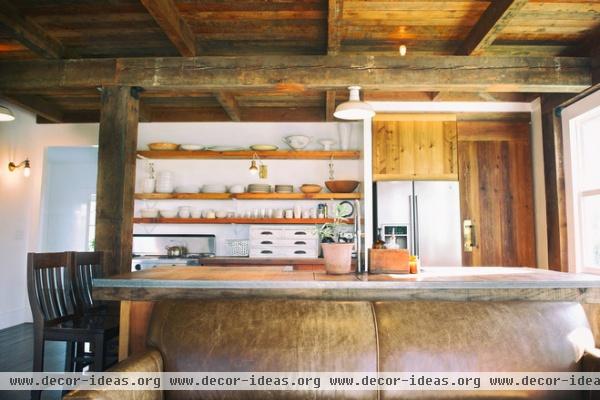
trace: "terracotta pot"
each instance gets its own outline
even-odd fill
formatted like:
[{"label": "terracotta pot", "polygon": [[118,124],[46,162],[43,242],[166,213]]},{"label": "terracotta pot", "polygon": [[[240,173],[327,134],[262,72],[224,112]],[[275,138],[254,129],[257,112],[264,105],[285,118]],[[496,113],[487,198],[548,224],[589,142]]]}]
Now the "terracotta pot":
[{"label": "terracotta pot", "polygon": [[353,244],[351,243],[322,243],[322,246],[325,264],[325,269],[328,274],[346,274],[351,272],[351,260]]}]

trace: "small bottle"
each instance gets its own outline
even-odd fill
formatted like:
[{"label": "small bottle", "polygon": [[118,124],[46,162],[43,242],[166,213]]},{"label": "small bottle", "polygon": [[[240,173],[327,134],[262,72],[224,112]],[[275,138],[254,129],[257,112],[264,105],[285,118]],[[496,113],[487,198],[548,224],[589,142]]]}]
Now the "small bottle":
[{"label": "small bottle", "polygon": [[409,269],[410,274],[418,274],[420,271],[420,262],[419,257],[415,255],[411,255],[409,259]]},{"label": "small bottle", "polygon": [[385,243],[382,238],[381,234],[382,230],[381,228],[378,228],[378,233],[377,238],[373,245],[373,248],[376,249],[383,249],[385,245]]}]

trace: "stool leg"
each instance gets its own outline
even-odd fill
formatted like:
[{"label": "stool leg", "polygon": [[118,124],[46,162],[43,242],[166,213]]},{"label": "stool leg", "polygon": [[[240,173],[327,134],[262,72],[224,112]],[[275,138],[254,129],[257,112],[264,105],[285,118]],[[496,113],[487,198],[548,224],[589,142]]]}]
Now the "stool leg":
[{"label": "stool leg", "polygon": [[94,372],[99,372],[103,371],[104,365],[104,335],[96,335],[94,342],[94,358],[93,356],[94,361],[92,367]]},{"label": "stool leg", "polygon": [[64,370],[66,371],[64,372],[74,372],[74,354],[75,342],[69,341],[66,344],[65,366]]},{"label": "stool leg", "polygon": [[[45,343],[44,340],[43,331],[34,328],[34,341],[33,368],[33,372],[43,372],[44,362],[44,347]],[[41,391],[37,390],[33,390],[30,394],[32,400],[39,400],[41,396]]]}]

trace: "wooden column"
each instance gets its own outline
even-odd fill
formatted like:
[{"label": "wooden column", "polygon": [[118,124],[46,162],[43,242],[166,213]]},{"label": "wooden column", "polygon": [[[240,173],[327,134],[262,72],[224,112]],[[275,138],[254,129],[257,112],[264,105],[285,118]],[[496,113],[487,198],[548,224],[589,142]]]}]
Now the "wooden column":
[{"label": "wooden column", "polygon": [[99,138],[96,223],[96,250],[107,252],[105,274],[111,275],[130,271],[131,265],[133,221],[137,136],[139,112],[139,92],[137,88],[117,86],[104,87],[102,93]]},{"label": "wooden column", "polygon": [[543,142],[544,164],[546,195],[547,230],[548,240],[548,259],[549,269],[557,271],[568,272],[568,264],[566,207],[564,175],[562,125],[560,113],[556,108],[563,102],[569,99],[569,95],[542,96],[542,120]]}]

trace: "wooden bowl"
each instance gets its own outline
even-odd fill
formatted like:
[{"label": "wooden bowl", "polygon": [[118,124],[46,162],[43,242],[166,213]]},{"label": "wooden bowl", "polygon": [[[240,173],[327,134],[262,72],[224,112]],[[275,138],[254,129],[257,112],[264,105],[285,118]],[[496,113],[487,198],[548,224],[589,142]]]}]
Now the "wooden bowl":
[{"label": "wooden bowl", "polygon": [[153,151],[170,151],[177,150],[179,146],[178,144],[165,142],[155,142],[157,143],[152,143],[148,144],[148,148]]},{"label": "wooden bowl", "polygon": [[325,182],[325,186],[333,193],[350,193],[354,191],[357,187],[359,185],[359,181],[349,180],[332,180]]},{"label": "wooden bowl", "polygon": [[300,188],[300,190],[304,193],[309,194],[313,194],[321,192],[322,188],[320,185],[314,184],[303,184]]}]

